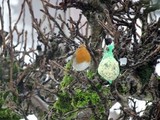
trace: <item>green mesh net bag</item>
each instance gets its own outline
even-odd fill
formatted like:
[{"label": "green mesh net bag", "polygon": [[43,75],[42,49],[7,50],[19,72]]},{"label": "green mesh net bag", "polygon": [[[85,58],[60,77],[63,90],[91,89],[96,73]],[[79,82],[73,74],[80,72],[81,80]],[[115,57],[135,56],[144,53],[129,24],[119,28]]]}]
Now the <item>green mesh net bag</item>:
[{"label": "green mesh net bag", "polygon": [[98,67],[98,72],[101,77],[106,80],[110,82],[110,83],[118,77],[119,73],[119,64],[115,58],[114,59],[113,51],[114,47],[114,43],[111,44],[107,46],[108,49],[104,51],[102,59]]}]

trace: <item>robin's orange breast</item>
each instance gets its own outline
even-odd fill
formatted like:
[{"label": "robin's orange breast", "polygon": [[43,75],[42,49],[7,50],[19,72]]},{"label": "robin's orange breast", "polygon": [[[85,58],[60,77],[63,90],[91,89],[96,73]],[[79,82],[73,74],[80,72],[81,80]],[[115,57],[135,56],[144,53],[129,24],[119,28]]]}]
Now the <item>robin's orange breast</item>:
[{"label": "robin's orange breast", "polygon": [[90,54],[84,45],[83,45],[78,48],[77,49],[75,53],[76,61],[78,63],[86,62],[90,62],[91,61],[91,57]]}]

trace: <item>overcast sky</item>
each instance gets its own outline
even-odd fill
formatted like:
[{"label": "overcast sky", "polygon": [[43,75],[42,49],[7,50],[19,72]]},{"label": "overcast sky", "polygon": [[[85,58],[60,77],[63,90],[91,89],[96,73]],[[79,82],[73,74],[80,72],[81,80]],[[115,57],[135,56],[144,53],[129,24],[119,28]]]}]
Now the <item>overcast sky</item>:
[{"label": "overcast sky", "polygon": [[[12,12],[11,16],[12,20],[12,25],[14,25],[20,13],[21,7],[21,3],[22,5],[23,0],[10,0],[11,6],[11,12]],[[28,33],[28,39],[31,39],[31,41],[28,42],[27,47],[30,48],[31,48],[32,40],[31,33],[32,33],[32,29],[31,18],[28,8],[27,3],[25,6],[25,28],[24,28]],[[3,10],[4,7],[3,16],[4,14],[4,29],[5,31],[9,31],[9,16],[7,4],[7,0],[0,0],[0,4]],[[41,11],[40,13],[40,9],[42,9],[42,5],[40,0],[32,0],[33,4],[34,12],[35,16],[38,20],[43,18],[43,15]],[[69,12],[70,14],[74,20],[77,20],[79,18],[79,14],[82,12],[80,10],[73,8],[67,11],[66,10],[67,18],[68,20],[69,16]],[[18,30],[21,31],[22,31],[23,27],[23,19],[21,19],[17,26]],[[63,18],[64,15],[64,12],[62,10],[58,10],[56,15],[61,14]],[[49,28],[47,22],[44,22],[42,29],[45,28]],[[33,33],[34,37],[33,37],[35,41],[37,40],[37,36],[36,31],[33,31]],[[83,16],[82,20],[82,24],[86,21],[85,17]],[[51,1],[55,5],[57,0],[51,0]],[[52,9],[51,14],[52,12],[54,17],[55,12],[56,11]],[[141,35],[141,32],[139,28],[137,26],[137,30]],[[14,34],[14,39],[16,42],[16,34]],[[2,1],[4,1],[4,3],[2,6]],[[35,48],[36,46],[36,41],[34,46]],[[137,22],[139,22],[138,19]],[[138,23],[139,25],[141,24],[139,23]],[[138,0],[133,0],[136,1]],[[62,0],[58,0],[60,1]],[[1,24],[0,26],[1,28]],[[158,17],[157,18],[158,20]]]},{"label": "overcast sky", "polygon": [[[13,23],[13,26],[16,21],[19,15],[21,9],[21,5],[23,1],[24,0],[10,0],[12,13],[12,25]],[[42,18],[43,16],[42,12],[40,12],[40,9],[42,9],[42,5],[40,1],[41,0],[32,0],[33,4],[34,12],[35,16],[38,20]],[[32,30],[31,23],[31,18],[28,8],[27,3],[25,6],[25,30],[27,30],[30,34]],[[7,4],[6,1],[8,0],[4,0],[5,1],[4,4],[4,30],[9,31],[9,24],[8,26],[9,21],[9,17]],[[77,20],[81,11],[77,9],[73,9],[73,7],[70,11],[70,14],[74,20]],[[22,18],[21,20],[18,24],[18,26],[17,26],[20,31],[22,30],[23,26]],[[63,11],[59,10],[58,9],[58,14],[56,15],[61,14],[63,18]],[[48,28],[48,24],[47,22],[43,24],[42,29],[43,27]],[[52,0],[51,2],[55,5],[57,0]],[[69,11],[65,12],[67,13],[67,20],[69,17]],[[56,11],[52,9],[53,17],[55,13],[55,12]],[[83,17],[82,20],[82,22],[86,21],[85,17]],[[0,4],[2,7],[2,2],[3,0],[0,0]],[[37,36],[36,35],[36,31],[34,31],[35,35],[35,40]],[[31,37],[31,35],[27,36],[30,37]],[[133,1],[137,1],[139,0],[135,0]],[[58,0],[60,1],[62,0]]]},{"label": "overcast sky", "polygon": [[[34,41],[37,41],[37,34],[35,30],[33,32],[32,29],[31,16],[28,9],[28,5],[26,4],[25,4],[25,16],[24,21],[23,23],[23,19],[20,19],[20,20],[17,25],[18,30],[21,31],[22,31],[24,23],[26,23],[25,24],[24,30],[28,32],[28,36],[27,36],[29,40],[27,44],[27,47],[28,49],[32,47],[32,32],[34,36]],[[12,25],[13,27],[18,18],[21,11],[21,7],[23,0],[10,0],[11,10]],[[8,32],[9,32],[9,14],[8,9],[7,0],[4,0],[4,2],[3,4],[3,0],[0,0],[0,6],[1,6],[3,10],[2,15],[3,13],[4,26],[4,30]],[[43,15],[41,11],[39,10],[43,8],[40,0],[32,0],[32,3],[34,11],[35,18],[39,19],[38,20],[43,18]],[[66,13],[66,19],[70,18],[69,17],[69,12],[71,16],[72,16],[73,20],[78,20],[79,16],[79,15],[81,12],[80,10],[71,8],[73,9],[69,10],[71,11],[67,10]],[[55,10],[57,13],[57,15],[61,14],[62,16],[63,17],[64,17],[64,13],[63,10],[58,10],[50,9],[50,12],[53,13],[53,17],[55,14]],[[48,22],[44,22],[44,23],[41,28],[41,29],[46,28],[49,32]],[[14,44],[16,44],[17,36],[16,34],[13,34],[14,42]],[[85,17],[83,15],[82,20],[82,24],[86,21]],[[52,0],[52,2],[55,6],[57,0]],[[34,48],[36,48],[37,42],[34,43]],[[20,45],[16,48],[19,49],[21,47]],[[0,26],[1,28],[1,23]]]}]

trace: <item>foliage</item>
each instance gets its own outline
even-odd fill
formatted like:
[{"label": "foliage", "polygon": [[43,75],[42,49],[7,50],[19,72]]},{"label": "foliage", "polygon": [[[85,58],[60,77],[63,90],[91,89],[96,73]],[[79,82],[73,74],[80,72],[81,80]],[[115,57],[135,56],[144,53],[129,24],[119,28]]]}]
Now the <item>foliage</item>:
[{"label": "foliage", "polygon": [[72,103],[73,101],[73,106],[77,108],[84,107],[88,105],[90,101],[93,105],[94,105],[98,104],[100,99],[99,98],[99,97],[96,92],[94,92],[90,90],[91,91],[87,90],[85,91],[78,89],[77,89],[73,100]]},{"label": "foliage", "polygon": [[59,85],[63,88],[62,89],[66,87],[73,81],[73,77],[69,75],[65,75],[62,80],[61,84]]},{"label": "foliage", "polygon": [[151,65],[147,64],[142,66],[141,66],[136,69],[137,73],[141,78],[142,85],[143,84],[145,84],[145,82],[149,81],[149,80],[151,76],[154,71],[153,67]]},{"label": "foliage", "polygon": [[21,116],[17,113],[15,112],[10,108],[5,106],[6,102],[6,99],[8,95],[8,92],[5,93],[1,92],[0,93],[0,119],[3,120],[16,120],[20,119]]},{"label": "foliage", "polygon": [[60,84],[60,85],[62,89],[68,86],[68,84],[69,86],[72,81],[73,81],[73,77],[71,75],[70,76],[68,72],[71,68],[71,61],[70,61],[66,64],[65,69],[66,69],[64,73],[65,74]]},{"label": "foliage", "polygon": [[58,95],[58,99],[55,103],[54,106],[58,111],[58,112],[62,113],[60,112],[65,113],[72,110],[73,108],[71,104],[71,100],[72,100],[69,96],[69,94],[65,92],[60,93]]},{"label": "foliage", "polygon": [[88,78],[88,79],[92,80],[96,74],[96,73],[91,70],[88,70],[86,74],[86,75]]}]

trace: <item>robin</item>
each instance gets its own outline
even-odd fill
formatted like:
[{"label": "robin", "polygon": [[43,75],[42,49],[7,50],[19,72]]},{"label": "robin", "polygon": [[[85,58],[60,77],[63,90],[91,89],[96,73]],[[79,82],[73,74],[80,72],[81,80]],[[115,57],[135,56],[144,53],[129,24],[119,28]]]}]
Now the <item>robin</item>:
[{"label": "robin", "polygon": [[84,44],[81,44],[76,50],[73,56],[72,61],[72,65],[74,70],[78,71],[82,71],[86,69],[90,66],[91,60],[91,56],[89,52]]},{"label": "robin", "polygon": [[[112,42],[108,42],[109,45],[106,45],[106,49],[104,50],[102,60],[101,60],[99,65],[98,67],[98,71],[99,75],[110,83],[118,77],[119,73],[119,64],[115,58],[114,57],[113,53],[114,45],[113,40]],[[110,39],[109,39],[107,40],[112,40]]]}]

